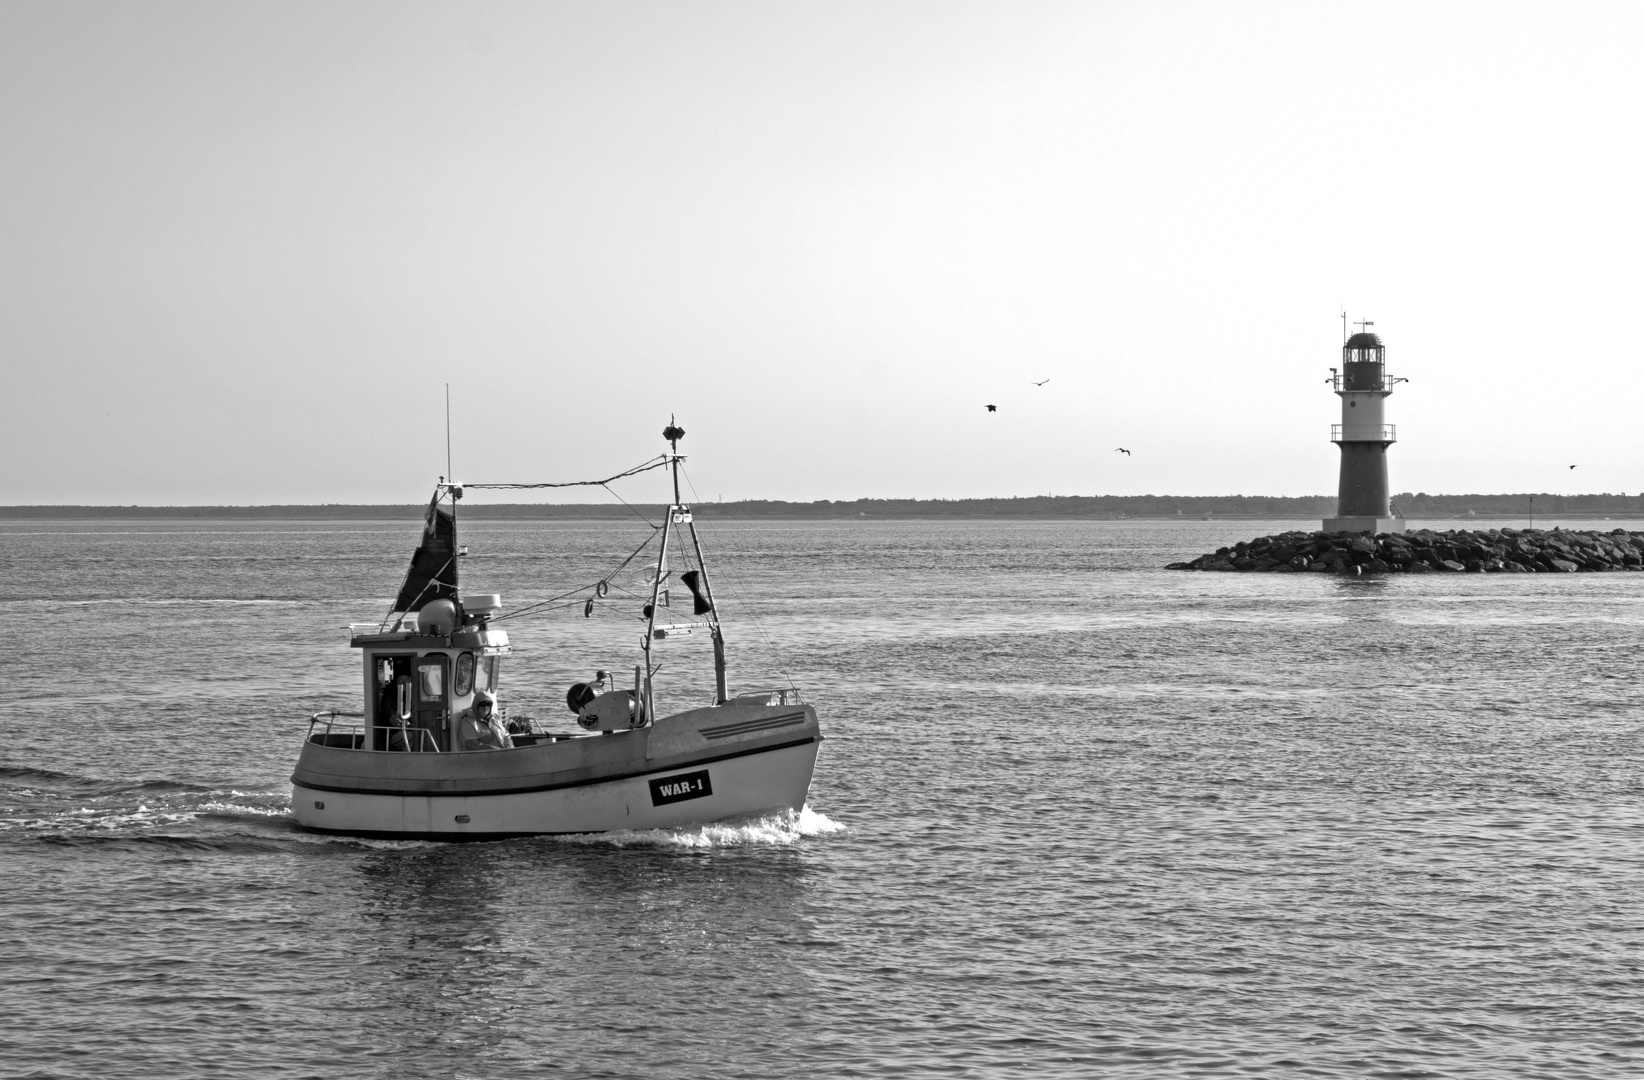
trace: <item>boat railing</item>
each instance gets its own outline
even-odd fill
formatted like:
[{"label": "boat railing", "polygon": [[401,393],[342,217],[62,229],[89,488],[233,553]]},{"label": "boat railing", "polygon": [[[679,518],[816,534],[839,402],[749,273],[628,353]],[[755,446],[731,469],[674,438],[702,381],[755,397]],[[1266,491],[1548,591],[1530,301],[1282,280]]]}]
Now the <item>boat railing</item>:
[{"label": "boat railing", "polygon": [[425,728],[406,724],[384,725],[370,725],[363,723],[339,723],[339,720],[364,720],[364,713],[335,710],[329,710],[311,714],[308,736],[308,740],[324,746],[352,749],[371,749],[376,731],[388,732],[385,740],[390,751],[401,752],[441,753],[438,742],[433,733]]},{"label": "boat railing", "polygon": [[731,699],[733,704],[750,704],[772,706],[800,705],[802,701],[799,690],[793,687],[783,689],[765,690],[741,693],[736,695]]}]

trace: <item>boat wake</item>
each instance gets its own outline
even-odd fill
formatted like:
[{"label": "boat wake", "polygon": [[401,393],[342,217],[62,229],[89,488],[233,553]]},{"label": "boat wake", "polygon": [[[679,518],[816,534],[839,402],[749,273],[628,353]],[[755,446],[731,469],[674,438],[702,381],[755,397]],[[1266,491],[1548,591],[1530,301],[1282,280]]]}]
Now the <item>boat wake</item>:
[{"label": "boat wake", "polygon": [[161,780],[119,784],[39,770],[9,770],[8,783],[0,783],[0,832],[40,836],[128,836],[187,827],[200,821],[217,827],[255,825],[289,817],[289,797],[283,792],[262,792],[223,788],[209,788]]},{"label": "boat wake", "polygon": [[817,837],[846,831],[846,826],[806,806],[798,812],[787,810],[757,818],[667,829],[645,830],[624,830],[601,833],[554,837],[555,842],[598,846],[708,849],[766,845],[775,846],[791,846],[808,837]]},{"label": "boat wake", "polygon": [[[338,843],[343,838],[306,834],[293,826],[287,792],[208,787],[158,779],[120,783],[46,770],[0,766],[0,837],[68,844],[128,841],[174,843],[186,847],[236,846],[249,842],[258,850],[296,840],[324,845]],[[671,829],[636,830],[540,837],[545,842],[623,848],[722,849],[763,846],[792,846],[801,840],[845,831],[847,827],[806,806],[800,810]],[[419,847],[426,841],[347,838],[345,847]]]}]

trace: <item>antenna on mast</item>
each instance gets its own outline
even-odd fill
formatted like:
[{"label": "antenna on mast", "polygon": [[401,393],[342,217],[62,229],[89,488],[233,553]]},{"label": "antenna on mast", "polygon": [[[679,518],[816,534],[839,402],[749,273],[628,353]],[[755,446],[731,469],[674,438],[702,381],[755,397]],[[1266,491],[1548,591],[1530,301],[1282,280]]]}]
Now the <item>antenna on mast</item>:
[{"label": "antenna on mast", "polygon": [[445,385],[446,436],[447,450],[447,476],[450,477],[454,475],[451,468],[451,437],[450,414],[450,390],[448,381]]},{"label": "antenna on mast", "polygon": [[682,502],[679,485],[679,463],[682,457],[678,453],[677,442],[685,436],[685,430],[677,425],[675,416],[671,412],[669,425],[663,430],[663,437],[670,442],[671,452],[671,469],[673,477],[674,502],[676,506]]}]

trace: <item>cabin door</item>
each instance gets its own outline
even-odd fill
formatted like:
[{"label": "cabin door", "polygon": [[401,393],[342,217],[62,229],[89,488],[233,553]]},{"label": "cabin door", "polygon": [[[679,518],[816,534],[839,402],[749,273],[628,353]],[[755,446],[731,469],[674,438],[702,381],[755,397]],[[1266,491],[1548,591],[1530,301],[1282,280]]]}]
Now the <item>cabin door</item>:
[{"label": "cabin door", "polygon": [[375,691],[371,721],[371,748],[379,750],[407,750],[406,728],[414,722],[416,696],[413,669],[416,657],[412,655],[377,656],[373,658]]},{"label": "cabin door", "polygon": [[414,725],[427,733],[416,735],[415,749],[449,751],[449,707],[448,703],[449,681],[448,660],[445,656],[430,655],[419,658],[416,663]]}]

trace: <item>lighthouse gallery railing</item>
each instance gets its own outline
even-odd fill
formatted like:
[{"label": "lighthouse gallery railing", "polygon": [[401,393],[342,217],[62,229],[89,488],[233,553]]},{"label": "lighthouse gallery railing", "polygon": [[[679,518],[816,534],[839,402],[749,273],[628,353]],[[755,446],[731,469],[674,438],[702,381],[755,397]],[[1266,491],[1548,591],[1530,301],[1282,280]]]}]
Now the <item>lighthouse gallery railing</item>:
[{"label": "lighthouse gallery railing", "polygon": [[1367,427],[1350,426],[1344,434],[1344,425],[1335,424],[1331,426],[1331,442],[1396,442],[1396,425],[1365,426]]}]

